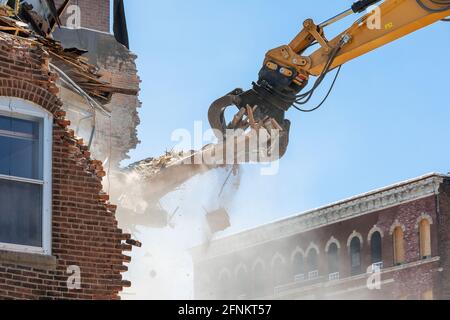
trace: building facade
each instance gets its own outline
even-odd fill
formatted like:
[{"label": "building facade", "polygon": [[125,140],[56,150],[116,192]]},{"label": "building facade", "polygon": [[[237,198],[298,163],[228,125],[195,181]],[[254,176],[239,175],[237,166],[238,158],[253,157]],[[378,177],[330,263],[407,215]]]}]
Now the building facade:
[{"label": "building facade", "polygon": [[[81,26],[77,29],[62,28],[51,36],[61,41],[61,46],[50,38],[38,37],[21,25],[13,32],[16,27],[12,20],[3,18],[7,10],[0,11],[0,24],[7,23],[12,25],[0,32],[0,288],[0,299],[120,299],[119,292],[132,284],[122,277],[131,259],[126,253],[139,243],[119,228],[116,216],[116,207],[110,200],[102,185],[110,167],[117,165],[136,144],[137,108],[140,104],[137,97],[139,83],[134,62],[135,56],[117,42],[109,32],[109,1],[76,1],[88,15],[81,15]],[[71,74],[81,74],[97,85],[104,82],[108,94],[95,96],[96,86],[87,94],[89,84],[77,82]],[[73,45],[73,34],[81,41],[90,41],[90,48]],[[79,57],[80,49],[92,49],[85,58]],[[101,49],[105,46],[118,49],[106,55]],[[118,119],[122,113],[128,115]]]},{"label": "building facade", "polygon": [[450,299],[450,239],[449,235],[450,209],[450,175],[430,174],[336,203],[293,217],[214,241],[210,246],[193,248],[192,253],[194,262],[196,299],[392,299]]}]

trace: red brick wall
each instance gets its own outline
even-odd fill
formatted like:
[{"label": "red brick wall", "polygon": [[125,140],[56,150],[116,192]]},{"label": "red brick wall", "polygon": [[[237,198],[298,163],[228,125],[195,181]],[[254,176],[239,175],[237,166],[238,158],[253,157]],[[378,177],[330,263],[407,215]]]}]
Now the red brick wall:
[{"label": "red brick wall", "polygon": [[[110,32],[110,0],[71,0],[70,5],[75,5],[79,6],[81,15],[81,27],[97,30],[105,32]],[[64,26],[68,15],[65,12],[61,18]],[[59,6],[65,1],[63,0],[56,0],[55,3]]]},{"label": "red brick wall", "polygon": [[[56,76],[47,70],[48,57],[39,46],[0,33],[0,96],[18,97],[36,103],[51,112],[55,118],[53,130],[53,208],[52,252],[57,262],[56,269],[32,266],[25,263],[4,262],[0,259],[0,299],[118,299],[118,293],[130,282],[122,280],[122,273],[128,269],[122,263],[130,261],[130,257],[124,255],[122,251],[131,251],[131,246],[122,242],[131,236],[125,234],[118,228],[115,216],[115,207],[107,202],[109,196],[102,194],[101,177],[105,174],[100,163],[91,159],[88,151],[81,141],[77,141],[68,127],[70,123],[64,119],[64,113],[60,109],[62,102],[54,95],[57,91],[54,82]],[[73,265],[79,266],[81,270],[81,290],[69,290],[66,283],[68,279],[67,267]]]},{"label": "red brick wall", "polygon": [[450,297],[450,180],[446,180],[440,187],[440,192],[437,203],[438,203],[439,227],[439,249],[441,260],[441,266],[444,270],[440,274],[439,282],[440,286],[439,298],[448,300]]},{"label": "red brick wall", "polygon": [[[448,186],[447,199],[442,198],[441,210],[447,210],[445,225],[446,234],[439,229],[439,233],[443,233],[446,242],[439,244],[438,237],[438,223],[436,201],[436,196],[431,196],[399,205],[358,217],[319,228],[283,239],[274,241],[225,256],[216,258],[195,266],[195,274],[199,275],[206,271],[214,270],[218,272],[224,268],[233,271],[242,262],[249,268],[260,257],[268,267],[275,253],[279,253],[286,258],[289,265],[292,252],[299,246],[305,251],[311,242],[315,243],[320,249],[319,260],[319,272],[321,276],[328,277],[328,262],[325,247],[328,241],[332,236],[338,240],[341,246],[339,251],[340,273],[341,279],[350,277],[351,272],[349,251],[347,247],[347,240],[354,230],[361,234],[363,238],[362,255],[362,269],[364,273],[371,264],[371,249],[367,238],[370,230],[376,225],[383,231],[382,248],[384,267],[388,268],[393,267],[393,238],[389,230],[396,220],[405,227],[405,241],[406,263],[420,263],[419,236],[418,231],[415,227],[418,218],[424,213],[430,215],[434,221],[431,226],[432,244],[432,257],[440,256],[444,249],[450,253],[450,234],[448,217],[450,217],[450,186]],[[405,297],[420,298],[421,294],[430,289],[437,289],[441,284],[436,282],[438,273],[436,263],[432,263],[396,271],[392,276],[395,281],[392,285],[384,286],[382,291],[377,293],[378,298],[397,299]],[[273,287],[270,283],[270,269],[266,269],[267,288],[266,295],[273,294]],[[290,277],[288,281],[293,282],[291,273],[287,264],[286,269],[286,275]],[[450,256],[445,262],[450,265]],[[359,284],[364,286],[365,279]],[[450,277],[445,280],[450,284]],[[354,293],[361,296],[361,292]],[[217,282],[212,285],[217,287]],[[346,299],[350,297],[346,294]]]}]

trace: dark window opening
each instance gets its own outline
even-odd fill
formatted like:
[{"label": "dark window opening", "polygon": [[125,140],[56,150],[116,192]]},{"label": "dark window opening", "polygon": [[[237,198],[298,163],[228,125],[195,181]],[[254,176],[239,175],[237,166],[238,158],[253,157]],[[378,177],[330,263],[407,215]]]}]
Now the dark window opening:
[{"label": "dark window opening", "polygon": [[361,243],[360,238],[356,237],[352,239],[350,246],[350,253],[351,271],[351,275],[356,275],[361,274],[362,270],[361,259]]},{"label": "dark window opening", "polygon": [[377,264],[383,262],[382,255],[382,238],[380,232],[374,232],[371,238],[371,260],[372,264]]},{"label": "dark window opening", "polygon": [[339,262],[338,251],[338,247],[336,243],[332,243],[329,247],[328,252],[328,270],[329,274],[334,274],[339,272]]}]

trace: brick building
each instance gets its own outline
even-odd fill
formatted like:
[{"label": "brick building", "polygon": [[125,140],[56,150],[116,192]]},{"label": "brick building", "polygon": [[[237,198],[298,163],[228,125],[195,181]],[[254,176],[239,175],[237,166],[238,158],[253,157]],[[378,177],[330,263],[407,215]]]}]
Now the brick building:
[{"label": "brick building", "polygon": [[[118,299],[123,288],[132,285],[122,277],[131,258],[124,253],[139,244],[119,228],[115,212],[117,207],[110,202],[102,184],[108,168],[117,165],[137,143],[136,134],[139,81],[134,61],[136,57],[126,48],[116,42],[114,36],[109,33],[109,1],[80,1],[73,1],[81,7],[81,28],[75,30],[63,27],[48,38],[37,35],[5,16],[9,12],[4,6],[0,8],[0,23],[9,26],[0,32],[0,152],[0,225],[0,299]],[[76,82],[71,76],[76,74],[90,81]],[[82,57],[79,49],[87,49],[86,59]],[[92,83],[106,87],[100,91],[95,85],[91,91]],[[61,41],[62,48],[58,42],[53,42],[52,37]]]},{"label": "brick building", "polygon": [[260,298],[279,299],[450,299],[450,239],[449,235],[450,209],[450,175],[431,174],[358,196],[267,225],[214,241],[208,248],[198,247],[192,250],[195,274],[195,298],[206,299],[256,299]]}]

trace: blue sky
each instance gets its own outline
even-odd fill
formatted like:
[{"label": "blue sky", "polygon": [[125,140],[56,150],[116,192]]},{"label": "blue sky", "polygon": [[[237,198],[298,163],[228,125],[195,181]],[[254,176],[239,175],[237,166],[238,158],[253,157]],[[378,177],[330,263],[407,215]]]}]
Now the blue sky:
[{"label": "blue sky", "polygon": [[[279,175],[269,177],[261,177],[257,166],[244,166],[241,188],[234,200],[232,219],[239,220],[239,228],[246,228],[287,216],[403,180],[434,171],[444,173],[450,172],[450,78],[450,23],[441,22],[429,27],[349,63],[344,66],[333,93],[322,109],[311,114],[300,114],[293,110],[287,115],[292,122],[290,149],[281,162]],[[137,61],[142,84],[139,138],[143,142],[130,154],[133,161],[160,154],[176,144],[171,141],[171,133],[178,128],[193,129],[194,121],[206,121],[207,110],[212,101],[237,87],[248,88],[256,78],[266,51],[290,41],[300,29],[303,20],[311,17],[320,22],[348,8],[353,1],[305,0],[287,0],[282,3],[266,0],[173,0],[157,1],[125,0],[132,49],[139,57]],[[351,17],[330,30],[331,34],[342,30],[357,17]]]}]

